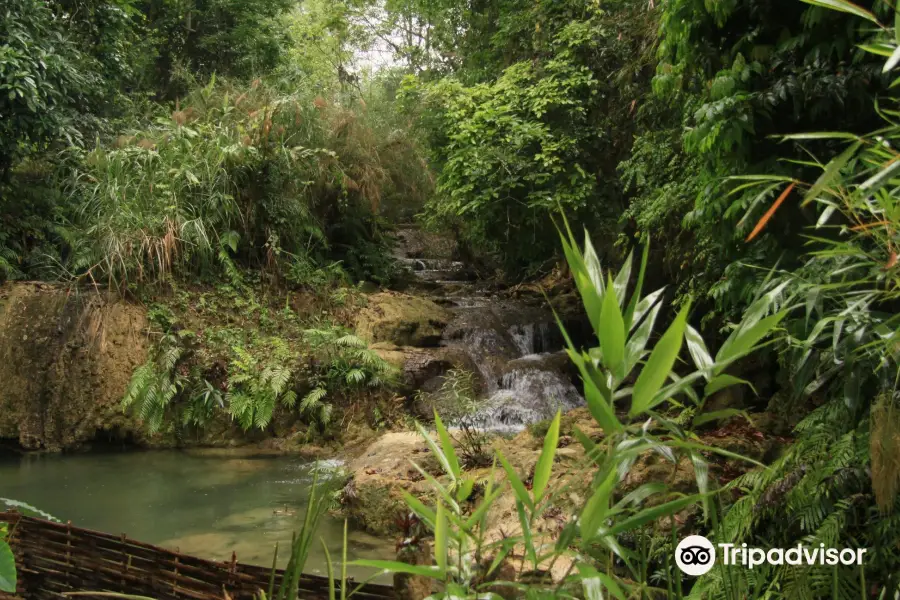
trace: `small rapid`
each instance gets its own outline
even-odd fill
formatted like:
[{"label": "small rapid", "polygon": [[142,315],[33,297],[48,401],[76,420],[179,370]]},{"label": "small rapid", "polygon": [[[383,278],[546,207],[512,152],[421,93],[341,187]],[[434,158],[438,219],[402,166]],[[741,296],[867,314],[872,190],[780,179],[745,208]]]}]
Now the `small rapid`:
[{"label": "small rapid", "polygon": [[480,381],[481,405],[473,419],[476,425],[487,431],[516,432],[529,424],[552,417],[559,408],[564,411],[584,405],[584,400],[574,383],[567,356],[564,351],[564,341],[552,313],[543,301],[531,302],[509,298],[490,290],[464,262],[442,258],[406,255],[401,247],[397,257],[410,271],[435,302],[445,306],[454,316],[442,335],[441,346],[458,349],[469,358]]}]

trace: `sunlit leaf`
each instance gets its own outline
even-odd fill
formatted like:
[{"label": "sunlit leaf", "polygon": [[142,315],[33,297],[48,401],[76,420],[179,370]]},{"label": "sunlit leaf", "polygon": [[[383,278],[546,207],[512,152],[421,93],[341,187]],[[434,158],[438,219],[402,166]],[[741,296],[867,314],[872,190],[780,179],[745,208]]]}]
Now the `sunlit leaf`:
[{"label": "sunlit leaf", "polygon": [[536,465],[533,480],[532,491],[534,495],[535,501],[539,502],[543,495],[551,475],[559,437],[559,432],[561,416],[561,412],[558,410],[546,434],[541,454]]},{"label": "sunlit leaf", "polygon": [[683,334],[690,305],[688,301],[669,328],[659,341],[650,355],[635,383],[632,395],[632,405],[629,414],[635,416],[644,413],[650,406],[654,397],[667,379],[681,348]]}]

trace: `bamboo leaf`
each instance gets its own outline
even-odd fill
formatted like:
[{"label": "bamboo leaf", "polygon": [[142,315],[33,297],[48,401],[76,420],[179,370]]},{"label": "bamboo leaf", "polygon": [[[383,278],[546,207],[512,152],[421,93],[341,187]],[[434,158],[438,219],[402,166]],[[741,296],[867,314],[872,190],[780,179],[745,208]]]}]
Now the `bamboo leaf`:
[{"label": "bamboo leaf", "polygon": [[682,345],[682,338],[686,323],[690,302],[687,302],[672,324],[656,345],[635,383],[632,395],[632,405],[629,414],[634,416],[644,413],[650,406],[654,397],[668,377]]},{"label": "bamboo leaf", "polygon": [[865,193],[866,198],[870,197],[882,188],[888,184],[891,179],[900,172],[900,157],[895,157],[884,167],[877,173],[860,185],[859,190]]},{"label": "bamboo leaf", "polygon": [[752,385],[749,381],[726,374],[721,374],[712,378],[706,386],[704,390],[704,396],[708,397],[724,388],[734,385],[746,384],[753,389]]},{"label": "bamboo leaf", "polygon": [[436,513],[419,500],[419,499],[407,492],[403,492],[403,497],[406,504],[432,531],[436,526]]},{"label": "bamboo leaf", "polygon": [[820,176],[804,197],[801,205],[805,206],[809,203],[818,198],[819,194],[827,187],[831,185],[840,174],[841,170],[856,153],[861,146],[861,142],[857,141],[828,163]]},{"label": "bamboo leaf", "polygon": [[447,459],[447,462],[451,470],[451,475],[458,480],[461,476],[461,468],[451,439],[436,410],[434,412],[435,426],[438,433],[442,449]]},{"label": "bamboo leaf", "polygon": [[801,0],[804,2],[813,5],[852,14],[878,24],[878,21],[874,14],[847,0]]},{"label": "bamboo leaf", "polygon": [[449,544],[448,533],[448,525],[444,503],[439,500],[437,505],[435,529],[434,531],[435,539],[434,545],[435,555],[435,560],[439,569],[443,572],[447,567],[447,553]]},{"label": "bamboo leaf", "polygon": [[617,470],[612,467],[585,504],[580,519],[581,538],[587,543],[596,536],[608,513],[610,497],[618,478]]},{"label": "bamboo leaf", "polygon": [[585,600],[605,600],[601,586],[606,588],[612,596],[620,600],[625,600],[626,596],[622,589],[616,581],[606,574],[602,573],[592,566],[583,562],[579,562],[578,568],[584,594]]},{"label": "bamboo leaf", "polygon": [[373,568],[386,572],[403,573],[418,576],[428,577],[434,579],[442,579],[444,573],[438,566],[416,565],[412,565],[398,561],[379,560],[367,559],[358,559],[349,564],[355,566]]},{"label": "bamboo leaf", "polygon": [[698,494],[685,497],[643,510],[631,517],[615,524],[603,534],[613,536],[637,529],[648,523],[656,520],[663,516],[672,515],[697,502],[701,501],[702,496]]},{"label": "bamboo leaf", "polygon": [[545,437],[542,452],[536,465],[533,480],[532,492],[536,502],[540,502],[550,478],[552,470],[558,442],[561,416],[561,411],[558,410],[551,424]]},{"label": "bamboo leaf", "polygon": [[[616,295],[607,293],[604,298],[599,321],[601,329],[599,340],[603,355],[603,361],[609,369],[618,374],[620,378],[625,376],[621,373],[625,350],[625,328],[624,321]],[[611,279],[609,285],[613,285]]]},{"label": "bamboo leaf", "polygon": [[533,510],[534,506],[531,497],[518,474],[508,461],[500,450],[497,450],[497,457],[504,469],[510,482],[511,486],[516,497],[522,504]]},{"label": "bamboo leaf", "polygon": [[749,416],[746,411],[738,409],[725,409],[702,414],[694,418],[692,425],[696,427],[708,422],[729,418],[737,416],[741,416],[750,421]]}]

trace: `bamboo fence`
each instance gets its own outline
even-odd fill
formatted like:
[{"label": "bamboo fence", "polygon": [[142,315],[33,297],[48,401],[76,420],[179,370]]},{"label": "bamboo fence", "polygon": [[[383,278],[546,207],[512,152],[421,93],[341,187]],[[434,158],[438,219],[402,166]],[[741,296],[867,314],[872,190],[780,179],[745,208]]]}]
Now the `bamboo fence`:
[{"label": "bamboo fence", "polygon": [[[125,535],[117,536],[30,517],[13,512],[0,512],[0,523],[6,523],[9,531],[8,541],[15,555],[18,573],[18,587],[16,596],[0,592],[0,600],[19,598],[41,600],[76,600],[84,595],[68,597],[67,592],[113,592],[145,596],[160,600],[252,600],[259,590],[268,590],[271,568],[238,563],[234,554],[231,561],[219,562],[202,559],[130,539]],[[329,578],[303,574],[299,583],[299,599],[328,600]],[[358,600],[393,600],[395,595],[393,587],[366,583],[351,597]],[[276,586],[280,583],[283,571],[278,569],[275,576]],[[348,581],[348,595],[359,586]],[[340,594],[340,581],[335,581],[336,590]]]}]

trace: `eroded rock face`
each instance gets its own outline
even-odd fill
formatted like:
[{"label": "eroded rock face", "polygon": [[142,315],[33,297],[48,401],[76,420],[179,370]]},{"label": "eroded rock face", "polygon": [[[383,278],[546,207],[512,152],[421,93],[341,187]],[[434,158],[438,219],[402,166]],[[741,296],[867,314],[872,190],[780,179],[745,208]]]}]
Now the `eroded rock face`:
[{"label": "eroded rock face", "polygon": [[84,442],[95,438],[99,432],[110,432],[112,437],[141,436],[139,427],[132,418],[123,414],[120,403],[135,368],[147,359],[146,314],[141,307],[103,296],[93,291],[77,290],[57,285],[34,283],[8,283],[0,286],[0,438],[16,440],[24,449],[58,451],[77,447]]},{"label": "eroded rock face", "polygon": [[433,347],[439,344],[443,331],[452,316],[446,309],[425,298],[392,292],[383,292],[368,296],[368,305],[360,313],[355,323],[358,334],[372,343],[387,342],[398,346]]}]

